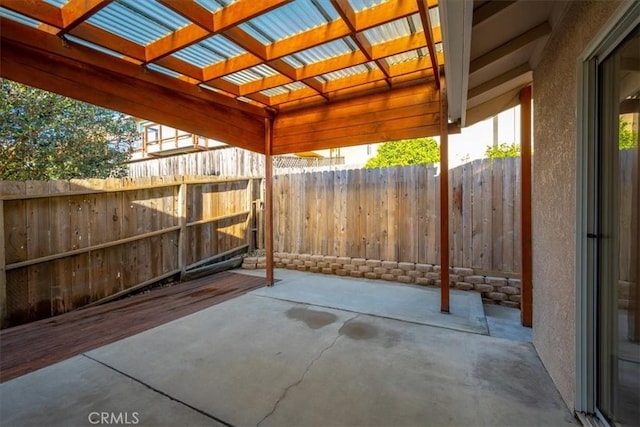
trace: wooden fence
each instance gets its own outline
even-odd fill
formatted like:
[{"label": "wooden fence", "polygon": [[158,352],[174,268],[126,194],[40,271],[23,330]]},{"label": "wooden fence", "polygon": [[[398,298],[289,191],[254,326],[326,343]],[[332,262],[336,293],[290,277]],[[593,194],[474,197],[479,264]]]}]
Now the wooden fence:
[{"label": "wooden fence", "polygon": [[263,177],[265,172],[264,165],[264,155],[234,147],[227,147],[213,150],[167,157],[162,157],[130,163],[128,167],[129,171],[128,176],[135,178],[140,177],[196,175],[244,177]]},{"label": "wooden fence", "polygon": [[[413,166],[408,167],[331,171],[274,176],[274,248],[280,252],[304,253],[435,264],[439,264],[439,176],[436,167]],[[517,165],[518,159],[511,158],[491,161],[487,159],[471,162],[450,171],[451,265],[470,267],[489,272],[519,272],[520,266],[519,202],[520,169]]]},{"label": "wooden fence", "polygon": [[253,249],[254,241],[256,200],[260,198],[260,182],[249,178],[220,180],[212,177],[165,177],[160,178],[57,181],[45,182],[0,182],[0,241],[4,241],[0,251],[0,305],[5,325],[13,325],[54,315],[176,275],[226,254]]}]

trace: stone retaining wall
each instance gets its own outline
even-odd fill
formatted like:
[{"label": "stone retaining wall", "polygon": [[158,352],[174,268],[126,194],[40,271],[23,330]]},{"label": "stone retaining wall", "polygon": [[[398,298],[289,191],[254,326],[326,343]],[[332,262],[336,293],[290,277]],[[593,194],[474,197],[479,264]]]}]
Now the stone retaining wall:
[{"label": "stone retaining wall", "polygon": [[[374,260],[368,259],[317,255],[281,253],[277,252],[274,256],[275,267],[286,269],[360,278],[375,279],[411,284],[440,287],[440,265]],[[473,268],[454,267],[450,268],[450,287],[461,290],[481,292],[483,303],[499,304],[510,307],[520,308],[521,291],[520,279],[476,274]],[[620,309],[628,309],[631,302],[631,288],[636,284],[626,281],[620,281],[618,291],[618,305]],[[241,268],[248,269],[266,269],[266,257],[245,257]]]},{"label": "stone retaining wall", "polygon": [[[274,253],[274,263],[276,268],[283,268],[294,270],[370,279],[375,279],[427,286],[440,286],[440,265],[405,262],[385,261],[357,258],[302,254],[279,253]],[[481,293],[483,302],[503,305],[516,308],[520,308],[520,279],[487,276],[476,274],[473,268],[453,267],[450,271],[450,287],[464,291],[473,290]],[[266,269],[266,257],[245,257],[241,268],[250,269]]]}]

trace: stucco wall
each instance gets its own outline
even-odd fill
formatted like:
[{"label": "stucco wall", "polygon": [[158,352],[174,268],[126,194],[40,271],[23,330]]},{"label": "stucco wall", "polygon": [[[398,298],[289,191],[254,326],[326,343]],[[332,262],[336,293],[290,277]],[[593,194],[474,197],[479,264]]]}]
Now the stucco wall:
[{"label": "stucco wall", "polygon": [[533,212],[533,341],[539,355],[569,408],[574,409],[575,389],[575,268],[576,160],[577,58],[621,3],[613,1],[576,1],[569,5],[558,27],[534,72],[534,143]]}]

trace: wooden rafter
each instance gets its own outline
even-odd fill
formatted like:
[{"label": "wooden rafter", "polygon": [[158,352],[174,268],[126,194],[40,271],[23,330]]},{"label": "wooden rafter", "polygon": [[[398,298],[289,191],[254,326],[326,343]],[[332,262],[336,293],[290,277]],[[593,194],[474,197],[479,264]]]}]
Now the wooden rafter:
[{"label": "wooden rafter", "polygon": [[[102,21],[90,19],[102,10],[113,12],[116,7],[111,0],[71,0],[59,8],[45,0],[0,0],[0,7],[40,22],[36,28],[11,19],[2,18],[0,31],[3,41],[11,45],[11,60],[18,58],[26,68],[30,62],[16,54],[15,48],[33,49],[39,60],[50,54],[61,67],[61,72],[33,71],[51,85],[70,77],[73,62],[87,69],[95,69],[109,77],[125,75],[131,77],[122,81],[131,86],[135,80],[152,91],[165,90],[163,96],[180,93],[251,116],[272,117],[275,112],[313,108],[356,98],[366,99],[398,87],[429,85],[436,87],[440,80],[438,72],[444,58],[435,51],[435,44],[442,41],[440,27],[432,28],[428,20],[429,9],[437,6],[437,0],[392,0],[358,11],[354,10],[349,0],[330,0],[338,17],[330,21],[335,12],[328,13],[317,6],[327,22],[267,44],[242,25],[298,0],[238,0],[213,12],[195,1],[154,0],[147,5],[159,4],[189,22],[175,31],[159,31],[165,35],[144,45],[139,38],[108,24],[109,14],[104,12]],[[394,21],[407,19],[419,13],[424,29],[408,35],[373,43],[363,32],[386,24],[380,34],[385,34]],[[221,55],[212,50],[211,64],[206,65],[206,51],[216,44],[204,44],[188,53],[180,54],[183,50],[214,36],[225,38],[245,52],[217,62]],[[399,118],[397,123],[385,124],[386,135],[407,136],[433,132],[433,123],[420,124],[418,119]],[[113,108],[109,95],[136,111],[130,93],[119,95],[115,87],[104,87],[99,96],[88,93],[88,81],[70,92],[89,99],[104,99]],[[326,55],[319,47],[344,38],[352,51],[322,58],[305,65],[306,58]],[[235,74],[260,65],[269,66],[276,74],[252,80],[249,73]],[[155,22],[163,28],[173,28],[169,21],[162,27],[162,16],[154,16],[152,6],[148,14],[132,9],[132,21],[135,14],[146,22]],[[345,77],[338,78],[331,74],[369,63],[377,64],[361,74],[344,73]],[[415,59],[394,60],[392,56],[416,52],[428,48],[429,56],[415,55]],[[172,107],[159,108],[149,101],[148,107],[157,110],[155,114],[166,114]],[[436,119],[427,114],[419,117],[428,122]],[[177,112],[178,120],[186,120],[185,112]],[[12,76],[18,74],[14,63],[10,65]],[[100,53],[101,47],[112,54]],[[360,138],[348,137],[352,142]]]},{"label": "wooden rafter", "polygon": [[436,86],[440,87],[440,76],[438,60],[435,49],[435,41],[430,21],[428,5],[425,4],[425,0],[416,0],[417,2],[420,15],[426,40],[427,46],[432,63],[433,72],[435,77]]},{"label": "wooden rafter", "polygon": [[331,0],[331,2],[349,28],[351,33],[350,36],[353,41],[365,55],[368,61],[375,61],[377,67],[385,76],[385,80],[389,85],[391,84],[389,80],[390,76],[381,60],[373,57],[371,52],[372,46],[366,38],[363,33],[358,33],[356,25],[356,14],[355,12],[347,0]]},{"label": "wooden rafter", "polygon": [[61,12],[63,24],[63,28],[58,35],[61,36],[67,33],[81,23],[86,19],[111,3],[114,0],[70,0],[61,8]]}]

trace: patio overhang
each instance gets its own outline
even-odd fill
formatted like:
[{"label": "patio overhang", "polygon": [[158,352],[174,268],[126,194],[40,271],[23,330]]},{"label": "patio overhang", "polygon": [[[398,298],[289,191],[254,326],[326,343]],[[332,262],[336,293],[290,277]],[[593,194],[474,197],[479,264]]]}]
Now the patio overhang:
[{"label": "patio overhang", "polygon": [[[280,154],[439,134],[439,76],[444,61],[437,0],[387,1],[379,4],[354,0],[273,0],[256,2],[252,0],[145,1],[117,0],[1,0],[0,7],[2,77],[154,121],[264,154]],[[265,149],[265,118],[272,121],[271,153]]]}]

